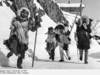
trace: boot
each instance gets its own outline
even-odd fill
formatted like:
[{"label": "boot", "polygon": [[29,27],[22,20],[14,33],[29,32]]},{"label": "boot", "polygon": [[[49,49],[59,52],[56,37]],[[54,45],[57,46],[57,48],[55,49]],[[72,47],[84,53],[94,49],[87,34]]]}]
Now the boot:
[{"label": "boot", "polygon": [[83,62],[86,64],[88,64],[88,61]]},{"label": "boot", "polygon": [[84,60],[82,59],[84,58],[80,57],[80,61]]},{"label": "boot", "polygon": [[51,57],[50,55],[49,59],[53,61],[54,61],[54,57]]},{"label": "boot", "polygon": [[64,59],[60,59],[62,60],[59,60],[59,62],[64,62]]},{"label": "boot", "polygon": [[22,69],[22,65],[21,67],[22,61],[22,57],[18,57],[17,64],[17,68]]},{"label": "boot", "polygon": [[68,60],[71,60],[71,57],[68,57]]},{"label": "boot", "polygon": [[10,52],[7,54],[7,58],[10,58],[13,54],[14,53]]},{"label": "boot", "polygon": [[51,61],[54,61],[54,57],[50,58],[53,60]]},{"label": "boot", "polygon": [[17,68],[22,69],[22,66],[17,66]]}]

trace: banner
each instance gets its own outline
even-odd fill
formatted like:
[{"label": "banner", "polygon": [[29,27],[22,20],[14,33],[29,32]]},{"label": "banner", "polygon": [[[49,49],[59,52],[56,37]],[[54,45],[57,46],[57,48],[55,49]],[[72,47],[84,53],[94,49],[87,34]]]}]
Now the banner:
[{"label": "banner", "polygon": [[46,13],[54,22],[59,23],[59,22],[62,23],[68,23],[68,22],[65,18],[61,10],[57,4],[58,3],[56,3],[52,0],[37,0],[37,1],[43,8]]}]

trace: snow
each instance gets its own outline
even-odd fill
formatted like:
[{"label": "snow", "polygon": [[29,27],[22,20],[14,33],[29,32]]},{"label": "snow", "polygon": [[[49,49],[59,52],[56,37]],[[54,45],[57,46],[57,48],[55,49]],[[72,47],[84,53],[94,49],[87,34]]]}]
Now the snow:
[{"label": "snow", "polygon": [[100,36],[100,21],[98,21],[98,23],[97,21],[93,27],[92,26],[93,32],[92,30],[92,35],[95,35]]},{"label": "snow", "polygon": [[45,61],[47,62],[41,61],[39,61],[35,62],[34,70],[35,69],[100,69],[100,65],[99,67],[100,63],[96,63],[96,62],[92,60],[94,59],[89,59],[89,61],[92,61],[88,63],[90,64],[85,64],[82,62],[76,61],[78,62],[72,61],[68,62],[68,61],[60,63],[56,62],[52,62],[48,61],[49,62]]},{"label": "snow", "polygon": [[[60,59],[59,54],[59,48],[57,47],[55,51],[56,55],[55,53],[55,62],[48,61],[49,56],[48,55],[48,54],[45,49],[46,45],[45,40],[47,36],[45,33],[47,32],[48,27],[52,26],[54,27],[56,26],[56,22],[55,24],[47,15],[45,15],[42,17],[42,21],[43,20],[41,24],[42,24],[42,27],[38,29],[38,33],[36,47],[36,51],[35,55],[40,59],[43,59],[40,61],[35,61],[35,64],[34,69],[95,69],[100,68],[100,62],[97,61],[100,61],[100,59],[97,60],[97,59],[89,57],[89,64],[86,65],[79,61],[79,55],[77,50],[76,43],[74,38],[75,28],[76,30],[76,25],[74,25],[74,27],[70,36],[72,40],[70,46],[69,45],[70,54],[72,58],[72,60],[70,61],[67,60],[66,62],[62,63],[56,62]],[[0,46],[1,50],[4,54],[6,56],[9,51],[3,44],[3,40],[8,39],[10,31],[9,29],[12,18],[15,16],[13,12],[7,7],[4,4],[4,7],[0,7]],[[91,41],[91,47],[89,51],[89,55],[93,53],[99,53],[100,51],[100,45],[98,45],[98,44],[93,38]],[[35,31],[34,33],[30,31],[29,32],[29,49],[32,49],[33,52],[34,47]],[[32,68],[31,66],[32,62],[32,58],[30,56],[29,58],[27,54],[26,54],[25,58],[23,62],[23,67],[26,68]],[[75,18],[75,15],[71,15],[73,14],[62,12],[64,13],[67,20],[70,21],[70,22],[71,27],[73,23]],[[17,58],[18,58],[17,56],[13,55],[9,60],[9,65],[13,67],[16,67]],[[6,67],[2,67],[0,68],[4,68]],[[1,64],[1,60],[0,62]]]},{"label": "snow", "polygon": [[0,52],[0,65],[3,66],[8,66],[8,63],[9,61],[1,51]]}]

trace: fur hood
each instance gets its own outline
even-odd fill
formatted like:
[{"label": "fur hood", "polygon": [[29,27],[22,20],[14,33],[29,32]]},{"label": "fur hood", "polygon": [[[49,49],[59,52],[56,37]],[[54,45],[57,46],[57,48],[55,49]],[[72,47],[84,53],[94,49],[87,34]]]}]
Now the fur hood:
[{"label": "fur hood", "polygon": [[31,14],[30,15],[30,11],[27,7],[23,7],[21,8],[17,11],[17,15],[20,16],[21,12],[24,10],[25,10],[29,13],[28,18],[30,18]]},{"label": "fur hood", "polygon": [[79,25],[83,25],[81,24],[86,23],[87,26],[89,23],[89,18],[88,17],[84,15],[85,16],[83,16],[79,19],[77,23]]}]

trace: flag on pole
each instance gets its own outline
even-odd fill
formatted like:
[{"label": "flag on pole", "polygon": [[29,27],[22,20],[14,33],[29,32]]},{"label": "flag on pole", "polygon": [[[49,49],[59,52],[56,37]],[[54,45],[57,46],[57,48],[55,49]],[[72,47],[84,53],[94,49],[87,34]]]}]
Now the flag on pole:
[{"label": "flag on pole", "polygon": [[56,3],[52,0],[37,0],[37,2],[41,5],[48,16],[56,23],[64,23],[62,24],[67,23],[68,23],[68,22],[64,16],[60,8],[57,4],[58,3]]}]

